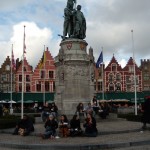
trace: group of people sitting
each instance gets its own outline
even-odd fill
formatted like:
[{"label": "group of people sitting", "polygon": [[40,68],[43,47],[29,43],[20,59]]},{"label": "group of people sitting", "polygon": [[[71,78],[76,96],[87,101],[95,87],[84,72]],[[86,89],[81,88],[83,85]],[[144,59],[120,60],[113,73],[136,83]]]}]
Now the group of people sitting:
[{"label": "group of people sitting", "polygon": [[93,99],[92,105],[91,103],[86,104],[88,105],[84,107],[84,104],[83,103],[79,103],[77,107],[76,112],[77,115],[87,117],[85,116],[89,113],[93,115],[93,116],[97,115],[101,117],[102,119],[106,119],[106,118],[109,114],[110,107],[109,107],[107,103],[100,103],[98,104],[97,100]]},{"label": "group of people sitting", "polygon": [[[47,104],[46,104],[45,108],[42,114],[42,116],[45,115],[45,121],[43,120],[45,122],[44,127],[45,127],[45,131],[41,136],[43,139],[59,137],[78,136],[89,136],[93,137],[97,136],[97,134],[96,121],[91,112],[91,111],[86,112],[86,114],[85,119],[82,127],[86,129],[83,131],[81,127],[81,123],[80,121],[79,114],[77,114],[73,115],[72,119],[69,121],[66,115],[60,115],[60,118],[58,118],[57,110],[58,110],[57,106],[53,103],[50,108]],[[13,135],[20,135],[24,136],[28,135],[35,130],[34,129],[33,123],[30,118],[26,115],[24,115],[22,119],[17,123],[15,130],[14,129]]]},{"label": "group of people sitting", "polygon": [[[52,139],[56,137],[64,137],[73,136],[71,137],[78,136],[83,136],[96,137],[97,135],[96,121],[94,117],[93,118],[91,114],[87,114],[87,116],[84,123],[83,124],[84,129],[85,127],[85,131],[82,130],[80,120],[78,116],[79,115],[74,115],[72,119],[70,121],[68,120],[66,115],[61,115],[60,117],[60,121],[59,119],[58,123],[53,115],[49,115],[49,117],[45,123],[45,132],[42,134],[41,135],[42,138],[45,139],[51,138]],[[58,132],[55,131],[58,129]]]}]

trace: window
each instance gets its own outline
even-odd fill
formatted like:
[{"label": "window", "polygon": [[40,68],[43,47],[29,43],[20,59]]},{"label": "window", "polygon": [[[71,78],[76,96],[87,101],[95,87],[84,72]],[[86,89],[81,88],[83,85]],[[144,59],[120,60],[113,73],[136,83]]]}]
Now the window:
[{"label": "window", "polygon": [[30,83],[26,84],[26,92],[30,92],[30,84],[28,84]]},{"label": "window", "polygon": [[6,81],[6,74],[2,74],[1,76],[1,80],[4,81]]},{"label": "window", "polygon": [[8,65],[6,65],[5,69],[6,71],[10,71],[10,66]]},{"label": "window", "polygon": [[116,85],[116,91],[121,91],[121,85],[122,84],[118,83]]},{"label": "window", "polygon": [[23,84],[19,83],[19,92],[23,91],[22,90],[22,85]]},{"label": "window", "polygon": [[94,89],[96,92],[96,82],[94,82]]},{"label": "window", "polygon": [[53,82],[53,91],[55,91],[55,82]]},{"label": "window", "polygon": [[144,91],[149,91],[150,89],[150,85],[144,85]]},{"label": "window", "polygon": [[132,73],[134,72],[134,66],[129,66],[129,72]]},{"label": "window", "polygon": [[145,64],[144,69],[145,70],[149,69],[148,68]]},{"label": "window", "polygon": [[116,81],[121,81],[121,76],[118,72],[116,75]]},{"label": "window", "polygon": [[109,74],[109,82],[113,82],[113,74]]},{"label": "window", "polygon": [[49,91],[50,86],[49,88],[49,82],[47,80],[45,83],[45,91]]},{"label": "window", "polygon": [[45,78],[45,71],[43,70],[41,70],[41,78]]},{"label": "window", "polygon": [[131,83],[131,81],[130,76],[126,76],[126,83]]},{"label": "window", "polygon": [[112,64],[112,70],[113,72],[117,71],[117,67],[116,64]]},{"label": "window", "polygon": [[99,71],[99,77],[102,77],[102,73],[103,72]]},{"label": "window", "polygon": [[19,75],[19,82],[22,82],[22,75]]},{"label": "window", "polygon": [[27,70],[25,66],[24,68],[24,72],[28,71]]},{"label": "window", "polygon": [[52,79],[54,78],[54,71],[49,71],[49,78]]},{"label": "window", "polygon": [[102,82],[98,82],[98,91],[102,91]]},{"label": "window", "polygon": [[30,82],[30,75],[26,75],[26,81],[29,82]]},{"label": "window", "polygon": [[126,85],[126,91],[129,91],[127,92],[131,91],[131,85]]},{"label": "window", "polygon": [[115,84],[111,83],[109,85],[109,90],[110,92],[114,91],[114,85]]},{"label": "window", "polygon": [[37,82],[36,87],[36,91],[40,92],[41,90],[41,82]]},{"label": "window", "polygon": [[146,81],[150,80],[150,76],[149,73],[145,73],[143,76],[145,82]]}]

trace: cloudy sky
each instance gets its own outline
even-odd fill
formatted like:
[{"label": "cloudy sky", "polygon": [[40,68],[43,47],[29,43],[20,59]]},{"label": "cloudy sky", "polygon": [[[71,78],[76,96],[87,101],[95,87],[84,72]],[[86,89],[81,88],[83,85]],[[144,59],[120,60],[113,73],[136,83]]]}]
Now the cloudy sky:
[{"label": "cloudy sky", "polygon": [[[150,10],[149,8],[150,4],[150,0],[77,0],[77,4],[82,4],[82,12],[84,13],[87,23],[87,35],[86,40],[88,43],[88,50],[91,46],[94,50],[95,61],[96,61],[103,47],[104,57],[104,62],[107,64],[110,60],[114,54],[119,63],[123,66],[125,65],[129,58],[133,56],[133,50],[135,54],[136,63],[140,66],[140,59],[150,59]],[[14,54],[15,58],[21,58],[23,49],[23,38],[24,24],[26,27],[26,46],[27,50],[26,57],[29,63],[34,67],[36,66],[40,59],[44,48],[44,44],[47,48],[48,46],[53,58],[58,54],[59,44],[61,40],[58,34],[62,34],[63,30],[63,11],[66,5],[67,0],[1,0],[0,3],[0,53],[1,51],[0,60],[0,65],[3,63],[7,56],[10,56],[13,43]],[[130,32],[133,28],[133,34]],[[131,47],[134,42],[134,48]],[[132,39],[132,34],[133,36],[133,42]]]}]

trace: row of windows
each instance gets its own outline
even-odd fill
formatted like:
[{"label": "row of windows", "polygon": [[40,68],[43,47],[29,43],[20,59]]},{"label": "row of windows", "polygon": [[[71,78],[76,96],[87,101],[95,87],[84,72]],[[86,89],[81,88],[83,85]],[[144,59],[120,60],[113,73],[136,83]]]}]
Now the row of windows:
[{"label": "row of windows", "polygon": [[[110,83],[108,87],[108,91],[112,92],[115,91],[121,91],[121,83],[117,83],[117,84]],[[95,91],[102,91],[103,90],[103,86],[102,83],[103,85],[102,81],[100,82],[98,82],[96,86],[96,82],[95,82],[94,86],[95,84],[94,89],[95,87]],[[133,91],[134,87],[134,85],[126,85],[126,91]],[[150,88],[149,87],[149,89],[150,89]]]},{"label": "row of windows", "polygon": [[[115,75],[113,74],[109,74],[109,82],[120,81],[121,81],[121,75],[119,73]],[[132,83],[130,84],[134,83],[134,77],[132,74],[131,76],[127,76],[125,77],[126,79],[126,83]],[[140,82],[139,81],[138,76],[136,76],[136,83]]]},{"label": "row of windows", "polygon": [[[6,82],[10,82],[11,80],[11,74],[1,74],[0,77],[0,81],[3,82],[3,81]],[[12,81],[15,81],[15,76],[16,75],[12,74]]]},{"label": "row of windows", "polygon": [[[111,71],[116,72],[117,70],[117,64],[111,64]],[[131,73],[135,72],[134,71],[134,65],[131,65],[131,67],[130,65],[128,69],[130,70],[127,70]]]},{"label": "row of windows", "polygon": [[[11,90],[11,85],[9,84],[0,84],[0,91],[5,92],[10,92]],[[12,91],[15,91],[15,84],[13,84],[12,87]]]},{"label": "row of windows", "polygon": [[150,80],[150,74],[149,73],[145,73],[143,76],[144,81],[146,81]]},{"label": "row of windows", "polygon": [[[45,85],[44,88],[46,89],[43,89],[45,92],[49,92],[51,90],[53,93],[55,90],[55,85],[54,81],[52,85],[52,82],[50,85],[48,81],[45,81]],[[36,90],[37,92],[41,92],[42,91],[42,82],[38,82],[36,85]],[[27,92],[31,92],[31,85],[27,83],[25,87],[25,91]],[[19,83],[19,92],[23,91],[22,90],[22,83]],[[51,85],[51,89],[50,87]]]},{"label": "row of windows", "polygon": [[[41,70],[40,74],[40,78],[43,79],[45,78],[45,73],[46,71],[45,70]],[[48,73],[49,77],[48,75],[49,79],[54,79],[54,71],[49,71],[49,75]],[[26,82],[30,82],[31,80],[31,76],[29,75],[25,75],[25,78]],[[22,82],[22,75],[19,75],[19,82]]]}]

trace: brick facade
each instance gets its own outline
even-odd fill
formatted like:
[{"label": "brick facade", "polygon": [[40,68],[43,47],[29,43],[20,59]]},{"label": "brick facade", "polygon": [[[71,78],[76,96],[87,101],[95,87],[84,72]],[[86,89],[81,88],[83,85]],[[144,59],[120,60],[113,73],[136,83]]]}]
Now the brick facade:
[{"label": "brick facade", "polygon": [[147,60],[143,59],[145,60],[141,60],[141,67],[142,73],[142,77],[143,85],[142,83],[143,87],[143,91],[150,91],[150,59]]}]

